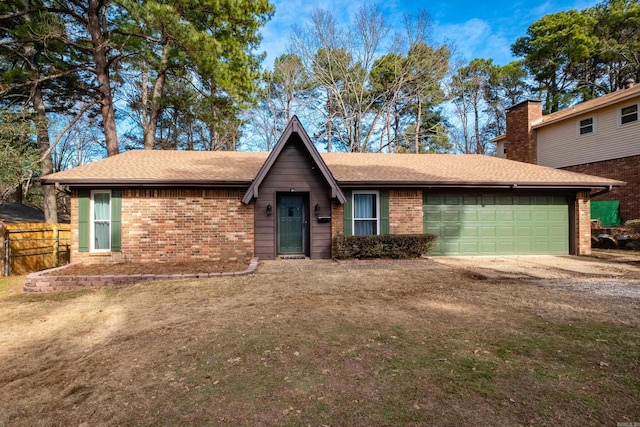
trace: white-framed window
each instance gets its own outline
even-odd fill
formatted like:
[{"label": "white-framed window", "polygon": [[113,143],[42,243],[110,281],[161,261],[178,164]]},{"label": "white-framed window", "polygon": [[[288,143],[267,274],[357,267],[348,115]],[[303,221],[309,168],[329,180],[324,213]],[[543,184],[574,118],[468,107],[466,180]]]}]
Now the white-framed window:
[{"label": "white-framed window", "polygon": [[620,113],[620,124],[623,125],[634,122],[638,122],[638,104],[634,104],[626,107],[621,108]]},{"label": "white-framed window", "polygon": [[90,233],[91,251],[101,252],[102,251],[111,251],[111,190],[96,190],[91,192],[90,211]]},{"label": "white-framed window", "polygon": [[379,191],[354,191],[352,196],[353,198],[353,235],[376,235],[380,234],[380,196]]},{"label": "white-framed window", "polygon": [[594,117],[590,117],[579,120],[578,125],[578,133],[580,136],[590,134],[595,132],[595,121]]}]

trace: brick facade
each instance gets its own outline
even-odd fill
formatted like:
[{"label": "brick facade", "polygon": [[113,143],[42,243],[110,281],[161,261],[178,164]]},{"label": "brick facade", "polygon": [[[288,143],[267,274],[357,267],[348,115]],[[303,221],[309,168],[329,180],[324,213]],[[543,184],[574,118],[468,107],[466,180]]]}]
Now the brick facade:
[{"label": "brick facade", "polygon": [[343,207],[340,203],[333,199],[331,206],[331,235],[332,241],[336,235],[344,233],[344,212]]},{"label": "brick facade", "polygon": [[576,196],[574,215],[575,215],[575,255],[591,255],[591,233],[590,210],[590,199],[589,192],[578,192]]},{"label": "brick facade", "polygon": [[423,202],[421,190],[391,190],[389,193],[389,226],[391,234],[423,234]]},{"label": "brick facade", "polygon": [[527,100],[509,108],[506,117],[507,150],[506,159],[535,164],[537,164],[537,136],[531,125],[542,119],[542,110],[541,101],[533,100]]},{"label": "brick facade", "polygon": [[[252,257],[254,249],[254,204],[245,205],[241,201],[244,192],[240,190],[194,189],[123,189],[122,194],[122,252],[95,253],[78,251],[78,219],[76,214],[72,218],[72,237],[71,258],[72,262],[96,263],[105,262],[156,262],[161,261],[171,262],[226,259],[233,260],[244,260]],[[71,195],[72,212],[78,213],[78,195],[75,190]]]},{"label": "brick facade", "polygon": [[640,156],[631,156],[622,158],[567,167],[562,168],[566,170],[594,175],[627,182],[627,185],[613,190],[593,198],[593,200],[620,200],[620,217],[623,224],[626,220],[640,219]]}]

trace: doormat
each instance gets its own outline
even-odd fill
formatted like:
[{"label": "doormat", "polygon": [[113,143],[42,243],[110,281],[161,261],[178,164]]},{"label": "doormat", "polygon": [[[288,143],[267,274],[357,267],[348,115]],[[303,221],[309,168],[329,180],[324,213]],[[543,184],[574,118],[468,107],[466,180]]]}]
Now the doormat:
[{"label": "doormat", "polygon": [[281,256],[280,259],[283,260],[296,260],[305,259],[307,258],[303,255],[296,255],[292,256]]}]

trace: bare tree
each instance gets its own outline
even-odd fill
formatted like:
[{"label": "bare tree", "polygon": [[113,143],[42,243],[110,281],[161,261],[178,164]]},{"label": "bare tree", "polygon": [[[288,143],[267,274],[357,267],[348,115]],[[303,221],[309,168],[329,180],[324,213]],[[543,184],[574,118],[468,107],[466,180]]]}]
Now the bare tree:
[{"label": "bare tree", "polygon": [[314,11],[310,25],[303,29],[294,30],[292,41],[293,51],[301,58],[314,82],[320,88],[324,98],[326,131],[325,136],[329,148],[336,143],[345,151],[367,151],[371,148],[372,137],[380,116],[380,110],[376,108],[377,98],[371,90],[368,78],[377,54],[389,32],[389,28],[381,11],[376,6],[364,5],[356,14],[353,25],[346,31],[340,30],[330,12],[319,10]]}]

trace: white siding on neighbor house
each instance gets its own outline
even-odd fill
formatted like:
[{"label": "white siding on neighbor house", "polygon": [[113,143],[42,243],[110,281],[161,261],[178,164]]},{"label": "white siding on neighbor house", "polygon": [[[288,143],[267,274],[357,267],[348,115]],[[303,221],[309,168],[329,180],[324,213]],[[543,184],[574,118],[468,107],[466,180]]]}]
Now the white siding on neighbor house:
[{"label": "white siding on neighbor house", "polygon": [[506,158],[505,145],[505,141],[501,141],[496,143],[496,147],[495,156],[501,158]]},{"label": "white siding on neighbor house", "polygon": [[[593,112],[569,118],[537,129],[537,152],[539,165],[557,168],[625,157],[636,155],[640,155],[640,120],[620,126],[620,112],[621,108],[640,102],[640,98],[629,102],[622,103]],[[579,135],[579,121],[590,117],[594,117],[594,133]]]}]

